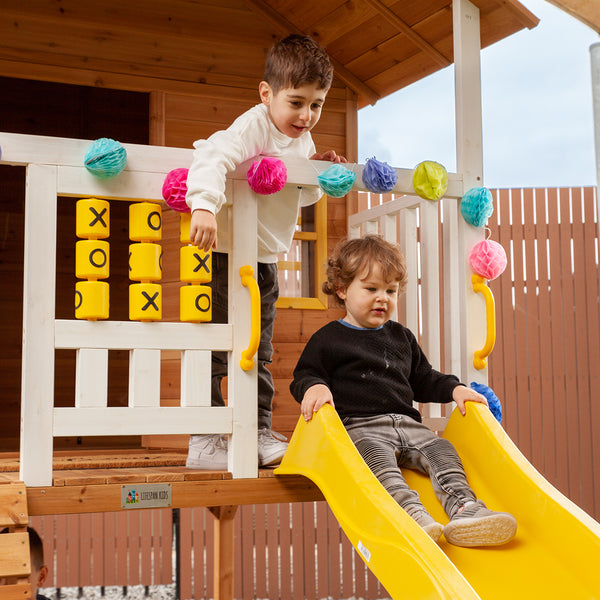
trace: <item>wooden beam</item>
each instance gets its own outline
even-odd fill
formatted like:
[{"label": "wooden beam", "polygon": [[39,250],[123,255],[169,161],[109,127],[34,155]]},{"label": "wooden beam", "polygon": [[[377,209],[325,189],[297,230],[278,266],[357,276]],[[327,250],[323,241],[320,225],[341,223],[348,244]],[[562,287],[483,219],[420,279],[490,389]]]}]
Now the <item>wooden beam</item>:
[{"label": "wooden beam", "polygon": [[[498,5],[505,8],[510,11],[517,20],[525,27],[531,29],[539,23],[540,19],[527,9],[522,3],[517,0],[495,0]],[[567,2],[560,2],[553,0],[547,0],[551,3],[562,8],[561,5]],[[587,3],[589,0],[582,0]],[[567,10],[564,7],[563,10]]]},{"label": "wooden beam", "polygon": [[[336,76],[346,84],[351,89],[361,96],[365,98],[369,104],[374,104],[382,97],[378,93],[366,84],[336,59],[330,56]],[[262,0],[245,0],[247,4],[266,18],[284,35],[295,33],[305,35],[307,34]]]},{"label": "wooden beam", "polygon": [[234,534],[234,520],[238,506],[233,505],[208,508],[215,518],[214,553],[214,581],[213,596],[214,600],[233,600],[234,594],[234,557],[235,553]]},{"label": "wooden beam", "polygon": [[[318,488],[309,480],[301,476],[275,476],[270,474],[256,479],[221,479],[197,481],[171,481],[172,497],[172,508],[185,508],[249,504],[320,501],[324,499]],[[27,487],[27,495],[29,515],[66,514],[102,512],[111,512],[123,510],[121,503],[121,482],[102,485],[72,485],[37,487]],[[163,482],[169,482],[166,478]]]},{"label": "wooden beam", "polygon": [[416,32],[395,13],[388,8],[381,0],[365,0],[365,2],[371,5],[380,15],[409,38],[413,43],[430,56],[439,64],[443,67],[449,66],[452,62]]}]

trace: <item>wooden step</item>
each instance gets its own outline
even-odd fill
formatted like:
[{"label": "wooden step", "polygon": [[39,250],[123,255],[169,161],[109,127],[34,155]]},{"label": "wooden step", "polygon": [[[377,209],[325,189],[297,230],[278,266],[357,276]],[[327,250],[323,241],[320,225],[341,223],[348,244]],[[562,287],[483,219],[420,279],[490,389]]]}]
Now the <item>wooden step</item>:
[{"label": "wooden step", "polygon": [[27,529],[28,517],[26,487],[22,482],[0,482],[0,531],[9,530],[0,536],[0,579],[4,578],[5,584],[1,586],[0,595],[3,600],[17,599],[21,600],[31,598],[31,590],[28,579],[31,571],[29,536]]}]

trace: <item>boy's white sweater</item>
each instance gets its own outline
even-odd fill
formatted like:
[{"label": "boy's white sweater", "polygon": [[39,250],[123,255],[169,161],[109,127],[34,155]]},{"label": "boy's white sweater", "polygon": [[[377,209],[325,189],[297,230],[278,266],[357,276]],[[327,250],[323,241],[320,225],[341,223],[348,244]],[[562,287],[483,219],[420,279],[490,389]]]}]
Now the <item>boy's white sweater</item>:
[{"label": "boy's white sweater", "polygon": [[[245,161],[262,155],[281,158],[293,157],[310,158],[316,151],[311,135],[307,132],[298,138],[290,138],[279,131],[270,120],[266,106],[260,103],[239,116],[228,129],[216,132],[207,139],[195,141],[193,159],[188,176],[186,201],[191,210],[206,209],[217,216],[218,237],[217,252],[227,252],[229,248],[227,217],[227,211],[222,209],[225,203],[225,186],[226,174]],[[299,208],[315,203],[320,197],[322,191],[317,187],[286,186],[280,193],[265,196],[259,195],[257,207],[258,219],[257,241],[258,261],[265,263],[277,263],[277,254],[289,250],[297,221]]]}]

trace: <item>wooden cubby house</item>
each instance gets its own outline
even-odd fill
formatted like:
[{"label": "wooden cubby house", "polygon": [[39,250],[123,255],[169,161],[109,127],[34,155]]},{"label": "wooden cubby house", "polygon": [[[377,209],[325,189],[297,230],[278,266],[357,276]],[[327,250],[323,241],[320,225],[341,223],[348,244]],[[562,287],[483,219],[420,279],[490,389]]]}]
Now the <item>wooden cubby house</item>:
[{"label": "wooden cubby house", "polygon": [[[456,88],[457,173],[450,173],[448,198],[458,199],[471,187],[482,184],[481,112],[479,50],[538,22],[518,0],[344,0],[293,2],[277,0],[127,0],[29,0],[25,2],[3,1],[0,28],[0,220],[4,234],[0,251],[2,356],[0,362],[2,405],[0,409],[0,513],[17,532],[26,525],[26,516],[122,511],[122,485],[169,484],[172,508],[207,507],[216,516],[214,599],[233,599],[233,518],[239,505],[322,500],[322,494],[312,482],[299,475],[278,476],[256,466],[255,370],[242,371],[238,360],[252,338],[250,293],[238,276],[240,266],[255,264],[255,196],[248,190],[243,166],[230,176],[228,192],[234,244],[230,277],[234,309],[229,325],[179,323],[179,216],[163,204],[163,320],[159,323],[129,322],[127,311],[127,206],[142,199],[162,203],[162,183],[169,170],[190,165],[193,142],[229,125],[235,117],[256,103],[265,55],[273,41],[295,31],[309,34],[327,48],[335,66],[335,80],[313,138],[318,149],[330,149],[357,162],[357,110],[454,63]],[[325,256],[347,234],[363,206],[359,185],[345,198],[325,198],[300,216],[295,253],[281,259],[282,289],[274,337],[275,357],[271,368],[276,384],[273,429],[290,437],[300,413],[288,390],[292,370],[306,341],[315,330],[341,314],[318,290]],[[445,287],[444,347],[440,346],[439,286],[432,276],[422,315],[433,320],[423,343],[438,363],[467,379],[485,381],[487,373],[473,371],[472,354],[480,339],[484,308],[468,287],[461,257],[480,235],[457,223],[457,203],[445,209],[444,219],[458,227],[459,243],[444,248],[444,259],[455,294]],[[100,323],[74,320],[75,199],[97,196],[111,201],[111,318]],[[188,434],[214,432],[231,436],[228,472],[191,471],[185,468]],[[83,168],[83,157],[91,141],[103,137],[120,140],[128,151],[126,171],[112,180],[98,181]],[[227,408],[209,408],[210,350],[231,351]],[[327,165],[288,164],[288,184],[315,184],[317,172]],[[412,193],[412,164],[400,166],[396,193]],[[430,413],[431,424],[442,431],[448,414]],[[423,255],[433,267],[440,260],[437,252]],[[419,318],[407,303],[404,317]]]}]

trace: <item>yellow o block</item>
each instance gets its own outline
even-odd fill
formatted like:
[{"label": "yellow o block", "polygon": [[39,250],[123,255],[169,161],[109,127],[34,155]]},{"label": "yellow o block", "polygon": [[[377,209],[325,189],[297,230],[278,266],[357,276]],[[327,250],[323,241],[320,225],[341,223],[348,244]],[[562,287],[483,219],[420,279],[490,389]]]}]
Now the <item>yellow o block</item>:
[{"label": "yellow o block", "polygon": [[162,289],[160,284],[148,283],[138,283],[129,285],[129,316],[130,320],[143,321],[154,321],[161,320],[162,316]]},{"label": "yellow o block", "polygon": [[180,278],[182,282],[197,284],[210,282],[212,278],[212,255],[211,251],[207,252],[201,250],[195,246],[188,245],[180,248]]},{"label": "yellow o block", "polygon": [[160,244],[142,242],[129,245],[129,279],[134,281],[149,282],[160,280],[162,277],[162,269],[161,260],[162,254]]},{"label": "yellow o block", "polygon": [[180,288],[180,320],[183,322],[192,322],[196,323],[203,322],[207,322],[212,320],[212,291],[210,287],[198,285],[188,285]]},{"label": "yellow o block", "polygon": [[94,320],[107,319],[109,315],[109,283],[100,281],[80,281],[76,283],[75,294],[75,317],[79,319]]},{"label": "yellow o block", "polygon": [[191,213],[185,213],[181,212],[180,215],[180,242],[186,244],[190,242],[190,233],[191,217]]},{"label": "yellow o block", "polygon": [[146,202],[132,203],[129,208],[129,237],[132,241],[143,242],[152,242],[161,240],[162,234],[162,214],[160,204]]},{"label": "yellow o block", "polygon": [[108,201],[92,198],[90,199],[81,199],[76,202],[76,234],[78,238],[95,239],[103,239],[109,237],[110,233],[110,205]]},{"label": "yellow o block", "polygon": [[75,269],[77,278],[94,280],[107,278],[109,275],[109,253],[110,245],[108,242],[99,240],[81,240],[76,243],[76,264]]}]

